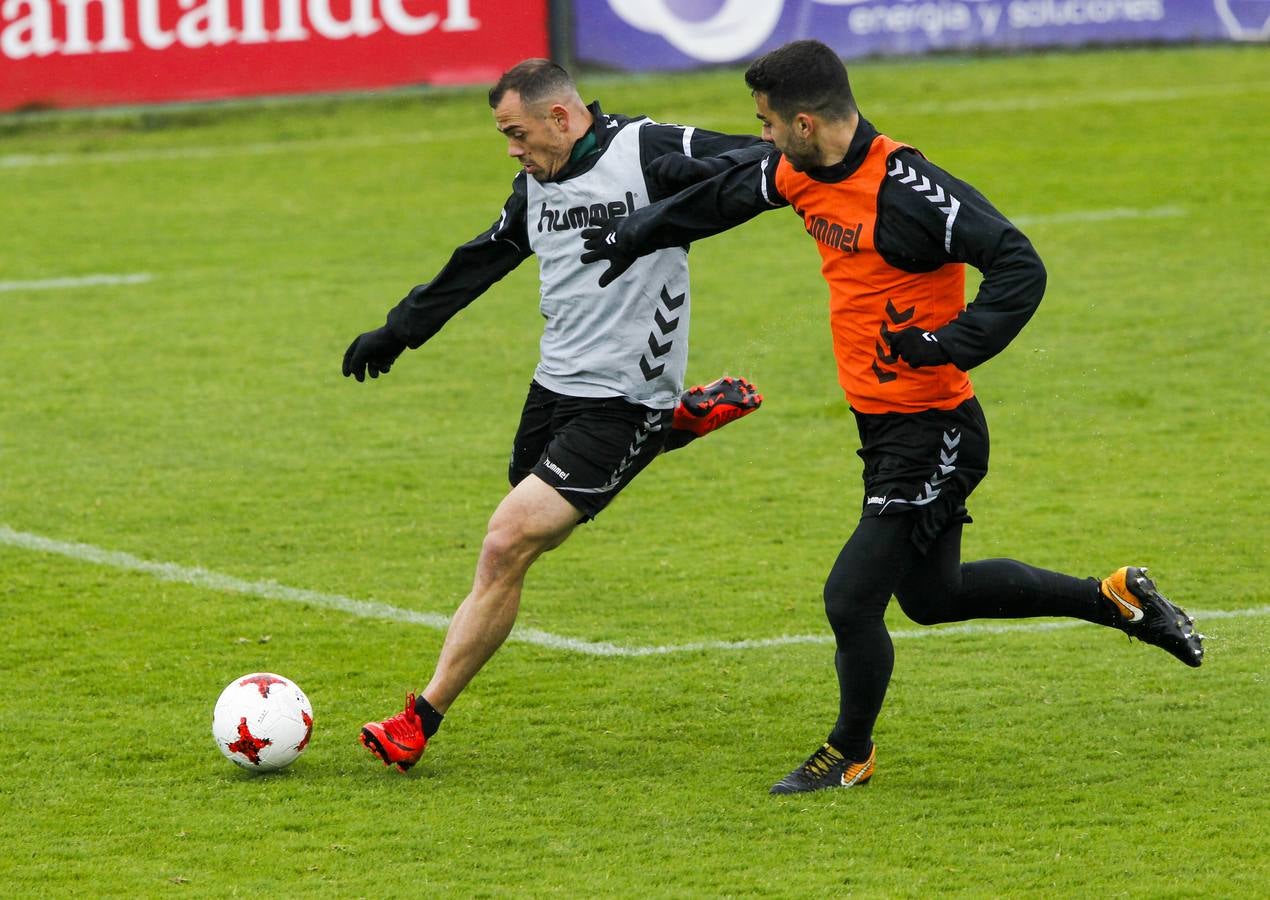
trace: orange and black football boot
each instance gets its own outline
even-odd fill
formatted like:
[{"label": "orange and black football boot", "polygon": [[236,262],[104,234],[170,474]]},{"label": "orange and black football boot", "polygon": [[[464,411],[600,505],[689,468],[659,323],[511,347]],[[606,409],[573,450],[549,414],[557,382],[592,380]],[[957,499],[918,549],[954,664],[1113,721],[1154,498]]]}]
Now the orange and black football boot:
[{"label": "orange and black football boot", "polygon": [[723,377],[707,385],[694,386],[683,393],[673,415],[672,429],[688,432],[699,437],[717,429],[758,409],[764,399],[752,383],[742,378]]},{"label": "orange and black football boot", "polygon": [[1115,626],[1131,637],[1163,649],[1190,667],[1199,667],[1203,659],[1203,635],[1193,630],[1194,619],[1159,593],[1153,581],[1147,577],[1147,569],[1126,565],[1102,580],[1100,589],[1103,597],[1118,613]]},{"label": "orange and black football boot", "polygon": [[415,709],[415,696],[412,692],[407,697],[404,711],[384,721],[366,723],[361,729],[360,742],[386,765],[396,765],[401,772],[406,772],[419,761],[427,745],[427,738],[424,733],[421,719]]},{"label": "orange and black football boot", "polygon": [[847,788],[866,785],[874,774],[876,746],[871,743],[868,758],[862,761],[847,760],[834,746],[827,742],[814,752],[806,761],[770,789],[771,794],[793,794],[835,788]]}]

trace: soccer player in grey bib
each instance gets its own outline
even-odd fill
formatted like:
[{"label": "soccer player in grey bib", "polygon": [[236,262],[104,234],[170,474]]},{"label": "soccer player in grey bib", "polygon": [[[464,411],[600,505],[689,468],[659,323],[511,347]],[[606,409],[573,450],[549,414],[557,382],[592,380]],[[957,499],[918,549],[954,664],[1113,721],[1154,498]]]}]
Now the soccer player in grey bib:
[{"label": "soccer player in grey bib", "polygon": [[673,247],[645,256],[603,290],[579,260],[582,228],[625,216],[659,198],[643,171],[651,161],[671,153],[703,158],[749,147],[759,139],[603,113],[598,103],[584,104],[569,73],[546,59],[524,60],[504,74],[488,95],[496,126],[506,139],[509,155],[522,166],[500,215],[491,228],[459,247],[435,278],[414,288],[388,313],[386,325],[356,337],[344,356],[343,374],[361,381],[387,373],[402,351],[420,347],[457,313],[531,255],[537,255],[540,273],[540,309],[545,321],[537,364],[514,442],[509,472],[512,487],[494,512],[481,549],[472,589],[453,616],[432,678],[419,696],[409,695],[402,713],[362,727],[361,742],[384,762],[405,771],[415,764],[453,702],[508,636],[517,616],[525,572],[540,555],[562,544],[578,524],[595,516],[662,450],[674,449],[757,408],[762,399],[745,379],[727,378],[683,392],[691,306],[686,247]]}]

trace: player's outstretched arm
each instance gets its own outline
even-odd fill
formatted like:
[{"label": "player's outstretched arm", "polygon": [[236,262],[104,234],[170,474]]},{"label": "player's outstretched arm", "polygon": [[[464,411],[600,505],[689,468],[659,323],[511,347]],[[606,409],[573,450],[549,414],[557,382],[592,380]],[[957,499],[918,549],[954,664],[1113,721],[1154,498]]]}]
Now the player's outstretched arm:
[{"label": "player's outstretched arm", "polygon": [[360,335],[350,344],[343,357],[342,374],[362,382],[368,374],[373,379],[388,372],[403,350],[418,348],[440,330],[445,323],[518,265],[530,255],[525,226],[525,198],[522,173],[513,183],[513,193],[505,205],[500,219],[488,229],[454,250],[448,262],[432,281],[416,286],[388,313],[385,325]]},{"label": "player's outstretched arm", "polygon": [[775,190],[772,175],[780,154],[773,150],[763,156],[750,159],[639,210],[629,216],[589,227],[580,232],[583,242],[582,264],[605,262],[608,268],[600,275],[599,283],[602,288],[620,277],[639,257],[658,250],[687,244],[722,232],[745,222],[764,211],[789,205]]},{"label": "player's outstretched arm", "polygon": [[416,286],[388,313],[386,324],[356,337],[345,352],[342,370],[345,377],[351,376],[361,383],[368,373],[372,379],[388,372],[402,351],[419,347],[439,331],[450,319],[518,265],[528,254],[521,253],[515,245],[489,239],[487,232],[455,250],[448,263],[432,281]]},{"label": "player's outstretched arm", "polygon": [[729,134],[691,126],[649,123],[639,131],[640,149],[650,203],[674,194],[686,187],[714,176],[738,164],[767,154],[772,147],[753,134]]}]

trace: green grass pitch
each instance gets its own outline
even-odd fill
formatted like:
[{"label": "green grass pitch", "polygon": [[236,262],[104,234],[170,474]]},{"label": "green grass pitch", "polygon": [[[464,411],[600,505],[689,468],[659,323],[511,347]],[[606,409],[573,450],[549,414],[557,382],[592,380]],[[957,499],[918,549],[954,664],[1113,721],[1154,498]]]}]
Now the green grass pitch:
[{"label": "green grass pitch", "polygon": [[[864,114],[985,193],[1031,235],[1051,273],[1038,315],[1008,351],[973,374],[994,432],[993,471],[973,498],[966,556],[1010,556],[1085,576],[1148,563],[1164,591],[1201,616],[1210,652],[1198,672],[1106,629],[920,630],[893,608],[897,670],[877,732],[879,772],[868,788],[777,801],[766,789],[820,742],[834,718],[835,690],[820,585],[859,510],[854,426],[835,383],[817,253],[787,210],[695,247],[692,381],[744,373],[767,395],[760,413],[652,466],[615,505],[530,572],[521,627],[618,648],[707,646],[650,656],[601,656],[524,640],[508,643],[457,704],[417,772],[404,778],[375,764],[355,740],[361,722],[389,714],[427,678],[443,635],[414,614],[448,615],[467,590],[486,519],[505,489],[505,460],[540,334],[535,266],[528,262],[377,383],[357,384],[338,375],[345,345],[496,216],[514,173],[479,90],[0,122],[0,716],[0,883],[6,896],[289,896],[1256,897],[1270,884],[1270,620],[1266,586],[1267,374],[1270,75],[1265,48],[1232,47],[858,63],[850,68]],[[209,734],[212,703],[230,678],[261,669],[296,679],[315,704],[315,737],[304,757],[280,776],[252,777],[222,760]],[[684,76],[580,79],[607,109],[740,132],[757,127],[739,70]],[[395,608],[402,620],[353,614],[338,598]],[[90,275],[133,276],[120,283],[49,285]],[[788,636],[806,643],[717,645]]]}]

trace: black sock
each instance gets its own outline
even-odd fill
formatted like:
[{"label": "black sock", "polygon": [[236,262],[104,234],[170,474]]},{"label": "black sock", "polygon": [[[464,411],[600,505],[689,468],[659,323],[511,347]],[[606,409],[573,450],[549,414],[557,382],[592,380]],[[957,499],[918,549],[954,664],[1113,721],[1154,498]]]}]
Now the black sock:
[{"label": "black sock", "polygon": [[440,727],[444,716],[435,709],[421,694],[415,698],[415,711],[422,721],[422,729],[426,738],[430,739]]},{"label": "black sock", "polygon": [[679,449],[685,446],[689,443],[697,439],[698,435],[688,430],[672,428],[667,437],[663,450],[667,452]]},{"label": "black sock", "polygon": [[870,739],[854,740],[844,737],[839,737],[832,733],[826,742],[851,762],[862,762],[868,759],[873,743]]}]

